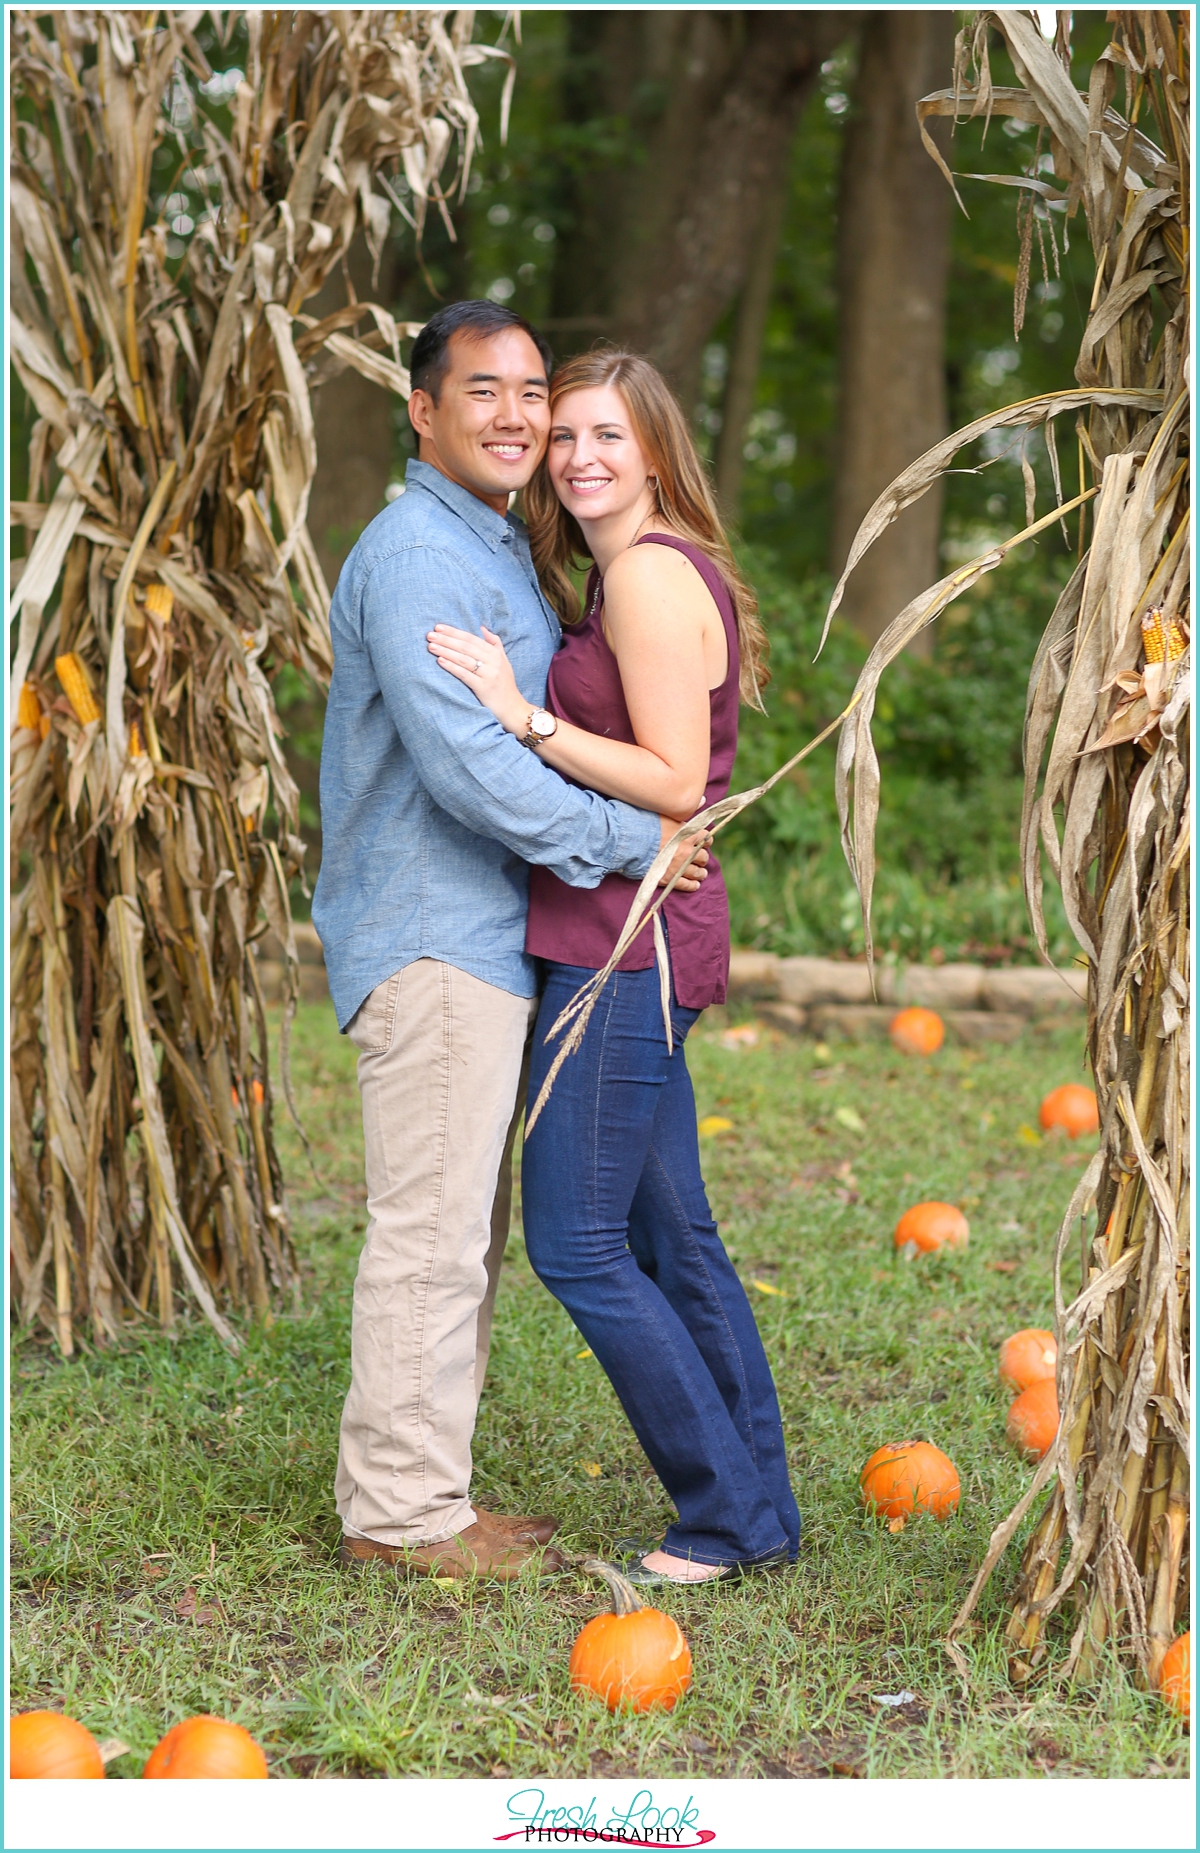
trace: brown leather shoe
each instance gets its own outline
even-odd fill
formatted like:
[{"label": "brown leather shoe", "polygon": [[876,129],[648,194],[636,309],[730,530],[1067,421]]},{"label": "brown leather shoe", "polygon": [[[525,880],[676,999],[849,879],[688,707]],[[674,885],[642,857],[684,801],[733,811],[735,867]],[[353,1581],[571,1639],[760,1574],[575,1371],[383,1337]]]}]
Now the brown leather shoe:
[{"label": "brown leather shoe", "polygon": [[503,1536],[476,1522],[460,1533],[442,1541],[408,1547],[387,1545],[373,1540],[343,1536],[339,1557],[344,1565],[359,1565],[373,1561],[382,1561],[408,1573],[467,1580],[477,1576],[506,1582],[515,1580],[531,1565],[543,1575],[561,1570],[566,1563],[560,1552]]},{"label": "brown leather shoe", "polygon": [[506,1539],[547,1545],[560,1527],[558,1521],[549,1515],[531,1516],[506,1515],[483,1509],[473,1497],[471,1503],[479,1523]]}]

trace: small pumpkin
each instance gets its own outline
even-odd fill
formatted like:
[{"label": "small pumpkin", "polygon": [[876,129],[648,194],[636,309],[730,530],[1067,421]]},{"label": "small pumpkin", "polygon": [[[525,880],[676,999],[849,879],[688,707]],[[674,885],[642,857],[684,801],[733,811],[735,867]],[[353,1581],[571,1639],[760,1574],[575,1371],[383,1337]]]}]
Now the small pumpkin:
[{"label": "small pumpkin", "polygon": [[894,1246],[910,1255],[931,1252],[941,1247],[964,1248],[969,1241],[969,1225],[967,1219],[956,1206],[941,1201],[927,1201],[913,1206],[902,1215],[894,1230]]},{"label": "small pumpkin", "polygon": [[923,1510],[939,1520],[946,1519],[957,1510],[960,1494],[959,1476],[951,1458],[929,1442],[919,1438],[882,1446],[871,1455],[860,1472],[860,1488],[863,1505],[888,1521],[888,1529],[894,1532],[902,1530],[910,1517]]},{"label": "small pumpkin", "polygon": [[77,1720],[49,1710],[39,1710],[12,1717],[10,1728],[10,1777],[14,1779],[104,1779],[105,1769],[99,1745],[90,1732]]},{"label": "small pumpkin", "polygon": [[1099,1128],[1099,1116],[1096,1096],[1093,1090],[1081,1084],[1072,1083],[1055,1088],[1043,1098],[1039,1111],[1039,1120],[1043,1131],[1062,1130],[1073,1140],[1079,1136],[1096,1133]]},{"label": "small pumpkin", "polygon": [[574,1643],[568,1667],[572,1691],[589,1691],[603,1699],[610,1712],[626,1706],[637,1714],[654,1709],[671,1710],[691,1684],[692,1660],[687,1641],[675,1620],[657,1609],[643,1606],[631,1584],[608,1564],[589,1558],[582,1567],[604,1578],[613,1594],[613,1612],[602,1614],[586,1623]]},{"label": "small pumpkin", "polygon": [[248,1732],[239,1725],[204,1713],[183,1720],[166,1733],[152,1752],[143,1770],[145,1779],[268,1779],[268,1769],[264,1753]]},{"label": "small pumpkin", "polygon": [[1190,1720],[1190,1630],[1175,1639],[1164,1657],[1159,1678],[1159,1692],[1165,1703],[1184,1720]]},{"label": "small pumpkin", "polygon": [[1019,1393],[1036,1383],[1055,1376],[1057,1360],[1056,1342],[1053,1333],[1045,1329],[1027,1328],[1010,1335],[1001,1345],[999,1353],[999,1374],[1001,1382]]},{"label": "small pumpkin", "polygon": [[913,1006],[902,1010],[893,1018],[889,1027],[889,1035],[894,1046],[903,1053],[918,1055],[930,1055],[937,1052],[943,1045],[945,1033],[943,1021],[937,1013],[925,1007]]},{"label": "small pumpkin", "polygon": [[1059,1428],[1059,1412],[1055,1377],[1051,1376],[1033,1383],[1017,1396],[1010,1407],[1007,1422],[1007,1439],[1032,1462],[1043,1459],[1053,1444]]}]

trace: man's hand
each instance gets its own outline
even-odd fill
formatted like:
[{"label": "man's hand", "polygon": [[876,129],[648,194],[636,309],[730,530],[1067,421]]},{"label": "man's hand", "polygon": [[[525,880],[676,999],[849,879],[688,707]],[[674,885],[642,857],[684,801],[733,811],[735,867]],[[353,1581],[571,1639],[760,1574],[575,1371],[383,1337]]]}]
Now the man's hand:
[{"label": "man's hand", "polygon": [[[680,867],[691,859],[688,869],[676,885],[675,892],[695,892],[707,878],[708,848],[713,836],[707,831],[701,831],[682,840],[658,885],[665,886]],[[678,820],[660,815],[661,835],[660,848],[665,845],[680,827]]]}]

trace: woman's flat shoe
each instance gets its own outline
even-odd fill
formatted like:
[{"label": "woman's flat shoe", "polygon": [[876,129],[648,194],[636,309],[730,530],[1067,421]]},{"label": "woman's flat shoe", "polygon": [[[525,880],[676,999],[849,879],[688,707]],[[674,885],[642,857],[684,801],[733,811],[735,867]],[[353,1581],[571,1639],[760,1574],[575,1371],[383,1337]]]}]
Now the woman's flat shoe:
[{"label": "woman's flat shoe", "polygon": [[669,1586],[677,1588],[704,1588],[727,1581],[739,1581],[756,1572],[777,1571],[786,1567],[789,1561],[787,1547],[782,1547],[768,1557],[750,1562],[728,1564],[720,1567],[717,1575],[694,1581],[647,1568],[644,1561],[645,1557],[662,1546],[655,1545],[638,1553],[621,1568],[621,1574],[634,1586]]},{"label": "woman's flat shoe", "polygon": [[662,1547],[659,1542],[649,1536],[623,1538],[615,1541],[614,1552],[617,1557],[624,1560],[641,1555],[649,1554]]}]

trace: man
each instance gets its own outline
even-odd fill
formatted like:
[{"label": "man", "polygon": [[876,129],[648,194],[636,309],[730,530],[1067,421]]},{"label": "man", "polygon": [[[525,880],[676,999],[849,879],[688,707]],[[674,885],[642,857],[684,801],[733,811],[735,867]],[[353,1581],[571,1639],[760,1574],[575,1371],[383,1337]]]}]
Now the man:
[{"label": "man", "polygon": [[[344,1407],[336,1488],[344,1561],[380,1559],[429,1575],[515,1577],[554,1533],[555,1521],[486,1514],[469,1499],[470,1443],[485,1372],[494,1299],[509,1223],[512,1148],[523,1095],[523,1063],[537,1004],[535,964],[524,952],[528,863],[546,864],[571,885],[594,887],[609,871],[640,879],[675,824],[567,784],[539,760],[533,728],[522,744],[428,653],[425,634],[440,620],[479,633],[483,624],[501,636],[521,686],[540,702],[560,631],[537,583],[523,526],[507,513],[511,494],[530,481],[548,443],[550,352],[541,337],[514,313],[489,302],[462,302],[436,313],[414,343],[409,416],[421,448],[407,469],[405,492],[369,526],[343,566],[331,607],[334,662],[321,761],[323,860],[313,904],[339,1024],[359,1050],[369,1222],[354,1291],[351,1386]],[[561,1567],[559,1554],[543,1550],[541,1567]]]}]

